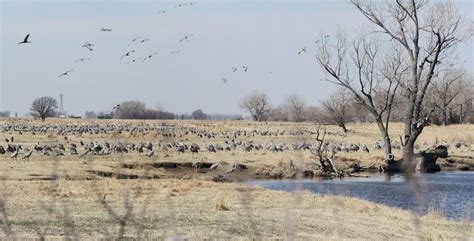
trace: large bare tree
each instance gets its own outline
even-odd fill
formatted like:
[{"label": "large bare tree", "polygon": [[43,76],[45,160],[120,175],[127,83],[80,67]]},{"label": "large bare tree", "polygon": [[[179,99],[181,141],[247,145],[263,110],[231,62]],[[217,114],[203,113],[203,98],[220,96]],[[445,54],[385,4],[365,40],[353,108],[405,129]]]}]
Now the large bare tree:
[{"label": "large bare tree", "polygon": [[398,90],[400,80],[404,77],[407,69],[402,60],[401,51],[394,49],[387,50],[383,56],[380,52],[382,48],[380,41],[362,36],[349,43],[345,34],[339,31],[334,42],[332,42],[323,36],[319,42],[316,56],[319,64],[330,77],[326,80],[344,88],[349,92],[353,94],[355,101],[366,109],[373,117],[378,126],[384,142],[384,146],[385,156],[387,160],[393,160],[391,140],[389,133],[389,122],[391,114],[391,110]]},{"label": "large bare tree", "polygon": [[[362,44],[363,48],[358,48],[359,44],[354,44],[356,75],[352,76],[346,60],[346,53],[345,43],[337,40],[336,51],[326,52],[325,41],[321,41],[318,59],[323,68],[334,78],[334,82],[347,88],[353,92],[358,100],[362,101],[366,107],[374,116],[384,138],[387,154],[390,141],[388,133],[388,117],[384,125],[380,117],[389,115],[390,107],[380,109],[376,108],[373,97],[375,88],[385,90],[387,99],[392,99],[396,92],[391,90],[401,87],[401,93],[404,100],[405,109],[404,114],[403,158],[406,162],[412,159],[414,152],[414,144],[425,127],[429,125],[429,119],[430,111],[426,109],[425,102],[427,91],[440,64],[449,58],[457,44],[462,41],[461,16],[452,2],[435,2],[430,4],[425,0],[405,0],[383,1],[379,2],[367,0],[351,0],[352,5],[377,29],[369,34],[370,39],[377,38],[383,40],[385,48],[378,48],[371,44]],[[386,61],[390,71],[383,72],[378,64],[373,65],[373,57],[381,56],[386,60],[391,54],[401,61]],[[381,82],[381,75],[390,82],[384,89],[372,84]],[[357,89],[352,85],[352,81],[358,81],[359,85]],[[392,102],[388,101],[381,106],[389,106]],[[335,59],[330,53],[336,52]]]},{"label": "large bare tree", "polygon": [[404,50],[404,55],[409,63],[409,75],[407,79],[401,82],[405,93],[406,100],[404,140],[403,159],[408,162],[412,159],[414,152],[414,144],[425,127],[429,125],[429,112],[424,109],[426,93],[441,62],[449,58],[457,44],[464,38],[461,27],[462,19],[457,9],[452,2],[444,1],[428,4],[427,0],[402,0],[388,1],[383,4],[376,4],[372,1],[358,0],[352,0],[353,5],[371,22],[377,26],[386,36],[390,38],[393,45]]},{"label": "large bare tree", "polygon": [[269,106],[268,99],[265,93],[257,91],[253,91],[242,99],[240,105],[240,107],[250,113],[250,114],[255,121],[264,121],[268,115],[268,113],[270,110]]},{"label": "large bare tree", "polygon": [[39,118],[43,121],[48,117],[52,117],[56,116],[57,112],[58,104],[56,100],[52,97],[42,97],[35,99],[32,103],[31,108],[30,106],[31,115],[35,117]]}]

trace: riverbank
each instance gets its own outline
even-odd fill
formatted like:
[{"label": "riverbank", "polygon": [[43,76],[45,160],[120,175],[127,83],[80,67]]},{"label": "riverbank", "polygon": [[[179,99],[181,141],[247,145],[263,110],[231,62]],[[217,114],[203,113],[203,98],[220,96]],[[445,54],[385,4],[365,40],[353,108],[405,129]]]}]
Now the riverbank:
[{"label": "riverbank", "polygon": [[[62,238],[76,235],[83,239],[107,237],[117,237],[120,225],[106,207],[117,213],[119,219],[124,216],[128,207],[132,207],[124,231],[124,236],[132,238],[139,234],[144,238],[155,238],[162,239],[173,236],[182,236],[191,240],[214,239],[238,239],[243,240],[281,238],[294,238],[299,240],[360,239],[380,240],[395,239],[403,240],[417,238],[429,240],[447,239],[452,240],[469,239],[473,234],[473,223],[448,221],[440,215],[435,213],[419,217],[406,210],[392,208],[353,198],[315,195],[308,192],[291,193],[232,183],[226,184],[195,180],[112,180],[80,181],[61,180],[55,181],[3,181],[1,195],[6,199],[6,210],[12,233],[18,238],[37,238],[44,235],[50,238]],[[127,192],[129,196],[128,205],[124,205]]]}]

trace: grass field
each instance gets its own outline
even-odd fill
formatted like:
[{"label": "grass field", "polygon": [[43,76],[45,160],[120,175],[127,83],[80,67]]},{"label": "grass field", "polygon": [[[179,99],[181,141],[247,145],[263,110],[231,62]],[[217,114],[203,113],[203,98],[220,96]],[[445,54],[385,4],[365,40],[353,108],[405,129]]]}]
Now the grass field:
[{"label": "grass field", "polygon": [[[314,195],[306,192],[290,193],[266,190],[237,183],[216,183],[211,181],[212,177],[222,174],[234,163],[244,163],[252,173],[269,167],[272,171],[287,168],[290,161],[310,167],[314,162],[309,151],[286,151],[277,153],[265,150],[247,152],[239,150],[210,153],[205,150],[205,144],[223,142],[223,138],[202,138],[191,134],[173,137],[164,137],[152,131],[101,134],[63,135],[54,132],[40,133],[6,131],[0,133],[1,139],[14,137],[16,143],[30,148],[37,143],[44,144],[90,142],[116,141],[137,143],[142,141],[159,142],[174,142],[197,143],[202,149],[199,154],[179,153],[172,149],[158,150],[152,158],[146,157],[143,153],[113,154],[106,156],[86,156],[82,158],[66,154],[62,156],[47,156],[34,152],[29,160],[22,160],[20,154],[18,160],[12,160],[9,154],[0,155],[1,170],[0,199],[5,205],[4,211],[0,208],[0,225],[5,231],[0,235],[19,238],[55,238],[78,237],[82,239],[119,237],[163,239],[167,237],[182,236],[192,240],[213,239],[241,239],[250,240],[273,239],[324,240],[359,239],[384,240],[388,239],[459,240],[473,240],[473,222],[452,222],[435,213],[420,217],[402,209],[391,208],[352,198]],[[232,130],[285,130],[287,134],[275,136],[255,136],[241,137],[242,141],[252,141],[263,145],[268,142],[292,144],[296,142],[313,141],[309,135],[288,135],[291,130],[316,129],[314,124],[234,122],[225,121],[207,122],[181,121],[118,121],[64,120],[52,119],[45,122],[9,119],[0,121],[0,126],[12,123],[20,125],[91,125],[173,125],[177,128],[197,128],[214,132]],[[339,153],[336,165],[343,167],[355,162],[365,165],[381,162],[382,152],[372,150],[372,144],[380,138],[376,126],[371,124],[353,124],[348,127],[351,131],[345,136],[339,135],[336,126],[326,127],[334,134],[328,135],[327,141],[367,144],[371,150],[369,154],[360,152],[350,153]],[[456,161],[472,165],[474,133],[474,125],[456,125],[445,127],[434,126],[426,128],[418,142],[422,148],[436,143],[462,141],[469,143],[467,148],[450,148],[450,155],[460,158]],[[163,168],[144,168],[146,163],[165,162],[222,162],[222,166],[210,172],[189,168],[171,170]],[[395,142],[401,134],[402,125],[394,122],[391,127]],[[117,179],[121,174],[154,178],[150,180],[140,179]],[[123,168],[122,164],[134,165],[138,168]],[[395,150],[395,155],[400,156],[400,150]],[[98,172],[112,174],[99,176]]]}]

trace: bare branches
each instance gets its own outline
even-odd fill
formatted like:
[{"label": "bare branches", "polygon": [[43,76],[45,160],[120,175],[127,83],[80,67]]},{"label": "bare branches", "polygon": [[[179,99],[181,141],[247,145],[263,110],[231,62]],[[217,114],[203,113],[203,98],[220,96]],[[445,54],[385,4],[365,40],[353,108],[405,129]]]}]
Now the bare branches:
[{"label": "bare branches", "polygon": [[254,91],[242,99],[240,106],[243,109],[249,112],[254,120],[257,121],[263,121],[266,117],[269,111],[269,106],[268,99],[265,93],[256,91]]}]

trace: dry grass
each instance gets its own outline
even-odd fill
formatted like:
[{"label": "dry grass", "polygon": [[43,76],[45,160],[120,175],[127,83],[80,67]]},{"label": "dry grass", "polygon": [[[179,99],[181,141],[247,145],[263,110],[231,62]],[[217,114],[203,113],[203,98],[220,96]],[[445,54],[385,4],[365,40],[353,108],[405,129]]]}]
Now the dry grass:
[{"label": "dry grass", "polygon": [[[60,163],[60,176],[67,170],[68,178],[81,180],[95,176],[85,171],[90,169],[113,172],[124,172],[130,174],[142,175],[145,170],[117,170],[118,163],[143,163],[152,161],[189,162],[222,162],[232,164],[237,162],[258,168],[267,165],[281,168],[282,165],[290,160],[297,162],[303,161],[306,165],[313,163],[312,154],[308,151],[288,151],[276,153],[264,150],[247,152],[238,149],[231,152],[210,153],[202,149],[199,154],[183,153],[178,153],[174,150],[162,151],[157,151],[152,159],[147,158],[144,154],[132,153],[120,155],[116,154],[109,156],[95,156],[82,159],[77,156],[62,156],[56,158]],[[39,125],[44,124],[97,124],[101,125],[130,123],[136,125],[150,124],[154,125],[163,123],[180,127],[195,127],[212,131],[241,129],[246,130],[264,129],[273,130],[286,130],[287,134],[280,136],[267,136],[241,137],[242,141],[252,141],[256,143],[263,144],[273,141],[275,143],[286,143],[291,148],[291,144],[305,141],[314,142],[310,136],[290,136],[287,131],[316,128],[312,123],[265,123],[221,121],[200,122],[194,121],[162,121],[80,120],[64,120],[52,119],[45,122],[26,120],[15,120],[16,124],[26,123]],[[52,132],[33,135],[29,133],[18,134],[14,133],[0,133],[0,138],[14,136],[16,142],[31,148],[37,142],[51,144],[58,142],[63,143],[67,147],[67,142],[78,143],[81,139],[85,142],[96,141],[100,142],[106,140],[112,143],[116,140],[131,142],[149,141],[155,144],[159,141],[164,142],[172,142],[197,143],[203,149],[206,144],[214,143],[224,143],[221,138],[212,139],[202,138],[191,135],[171,139],[157,136],[155,132],[141,133],[135,132],[132,136],[128,131],[121,134],[77,135],[67,135],[68,141],[62,136]],[[370,155],[362,152],[350,153],[338,153],[339,160],[335,163],[338,169],[344,169],[356,162],[361,165],[368,166],[382,164],[383,156],[383,151],[374,151],[372,147],[375,140],[381,140],[376,124],[352,124],[348,126],[350,131],[347,136],[333,135],[327,136],[327,140],[337,142],[367,144],[371,150]],[[472,147],[458,149],[450,147],[450,155],[466,159],[462,162],[469,162],[469,157],[474,157],[474,152],[472,146],[474,138],[474,125],[454,125],[445,127],[439,126],[426,128],[418,141],[422,148],[426,148],[432,144],[446,140],[451,144],[456,140],[462,140],[468,142]],[[5,173],[7,179],[20,179],[43,178],[48,176],[53,164],[52,157],[42,155],[34,152],[29,162],[20,161],[16,162],[11,160],[8,155],[0,155],[0,161],[10,170]],[[402,135],[402,123],[391,123],[391,127],[394,144],[398,142],[398,136]],[[150,175],[169,177],[159,170],[154,170]],[[328,126],[329,131],[338,132],[338,128],[334,126]],[[396,156],[401,157],[401,150],[393,150]],[[0,120],[0,125],[13,120]],[[424,146],[425,141],[428,145]]]},{"label": "dry grass", "polygon": [[[130,197],[134,205],[130,223],[125,230],[125,237],[134,237],[141,224],[144,228],[142,237],[163,239],[164,237],[181,235],[193,240],[201,240],[206,238],[227,239],[241,239],[282,238],[287,231],[288,214],[295,220],[296,236],[297,240],[358,239],[385,240],[390,239],[407,240],[421,235],[425,240],[457,240],[472,237],[473,223],[452,223],[435,214],[419,218],[420,226],[417,228],[412,224],[412,213],[399,209],[391,208],[352,198],[320,196],[304,192],[300,195],[300,205],[292,206],[295,197],[290,193],[254,188],[251,193],[253,202],[247,203],[243,201],[245,187],[240,184],[219,184],[205,181],[165,180],[143,181],[130,180],[74,181],[60,180],[54,193],[58,206],[68,206],[76,231],[83,239],[103,237],[108,233],[113,234],[117,233],[118,225],[107,213],[97,200],[93,190],[97,188],[98,192],[106,194],[106,199],[112,208],[121,214],[124,200],[123,190],[130,190]],[[38,204],[51,202],[49,183],[44,181],[32,181],[28,182],[6,181],[5,185],[12,194],[7,203],[13,230],[19,238],[38,237],[35,230],[42,228],[42,217],[48,214]],[[53,212],[47,237],[64,237],[63,219],[64,212],[60,209]],[[146,202],[148,205],[144,214],[139,211]],[[251,216],[246,210],[251,208]]]}]

